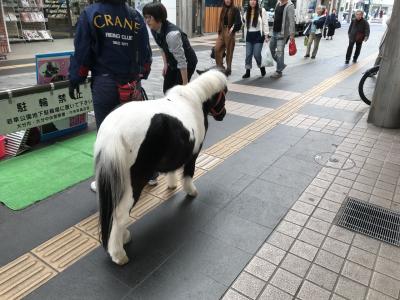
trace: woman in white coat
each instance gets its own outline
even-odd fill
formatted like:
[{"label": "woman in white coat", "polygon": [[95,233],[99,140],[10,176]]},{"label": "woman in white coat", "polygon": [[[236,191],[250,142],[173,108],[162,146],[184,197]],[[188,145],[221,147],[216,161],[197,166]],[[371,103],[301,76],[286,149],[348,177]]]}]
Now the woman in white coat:
[{"label": "woman in white coat", "polygon": [[246,72],[241,78],[250,78],[250,71],[252,67],[252,57],[254,56],[258,67],[260,68],[261,74],[263,76],[265,76],[265,67],[261,66],[261,59],[262,61],[261,53],[264,42],[268,42],[268,35],[269,31],[268,20],[268,15],[264,8],[260,8],[258,0],[249,0],[249,6],[244,17],[244,20],[246,32],[246,55],[245,64]]}]

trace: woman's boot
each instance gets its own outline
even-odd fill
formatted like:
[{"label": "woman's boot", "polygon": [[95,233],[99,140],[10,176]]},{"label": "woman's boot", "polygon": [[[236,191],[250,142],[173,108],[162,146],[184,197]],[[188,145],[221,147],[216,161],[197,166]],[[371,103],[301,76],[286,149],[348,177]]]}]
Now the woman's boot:
[{"label": "woman's boot", "polygon": [[260,67],[261,75],[263,78],[265,76],[266,72],[265,67]]},{"label": "woman's boot", "polygon": [[243,79],[251,77],[250,76],[250,69],[246,69],[246,73],[242,76]]}]

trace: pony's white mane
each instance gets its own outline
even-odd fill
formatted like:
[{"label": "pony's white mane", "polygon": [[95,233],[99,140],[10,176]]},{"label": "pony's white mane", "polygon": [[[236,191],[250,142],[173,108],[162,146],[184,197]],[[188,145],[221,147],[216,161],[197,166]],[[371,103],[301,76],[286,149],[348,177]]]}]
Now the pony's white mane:
[{"label": "pony's white mane", "polygon": [[209,99],[215,94],[223,90],[227,85],[227,79],[225,75],[221,72],[216,70],[209,70],[198,77],[186,85],[185,86],[179,85],[172,88],[167,92],[167,97],[174,95],[179,95],[187,99],[197,99],[202,103]]}]

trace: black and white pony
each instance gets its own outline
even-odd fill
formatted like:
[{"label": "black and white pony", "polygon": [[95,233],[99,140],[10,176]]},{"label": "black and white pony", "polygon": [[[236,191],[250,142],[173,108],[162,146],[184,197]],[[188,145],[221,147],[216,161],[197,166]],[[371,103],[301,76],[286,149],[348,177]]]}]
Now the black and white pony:
[{"label": "black and white pony", "polygon": [[137,203],[143,189],[155,171],[167,173],[167,180],[168,188],[176,188],[177,184],[176,170],[183,167],[183,189],[188,195],[194,197],[198,194],[193,182],[193,177],[195,169],[195,162],[202,146],[208,126],[207,114],[211,114],[216,120],[222,121],[226,113],[225,106],[225,94],[227,90],[227,80],[224,74],[216,70],[212,70],[203,74],[185,86],[177,86],[169,90],[165,98],[153,101],[130,102],[111,112],[103,122],[98,132],[95,144],[95,163],[97,194],[99,204],[101,239],[103,246],[108,252],[114,262],[120,265],[126,264],[129,260],[123,247],[124,244],[130,241],[130,233],[127,228],[131,208]]}]

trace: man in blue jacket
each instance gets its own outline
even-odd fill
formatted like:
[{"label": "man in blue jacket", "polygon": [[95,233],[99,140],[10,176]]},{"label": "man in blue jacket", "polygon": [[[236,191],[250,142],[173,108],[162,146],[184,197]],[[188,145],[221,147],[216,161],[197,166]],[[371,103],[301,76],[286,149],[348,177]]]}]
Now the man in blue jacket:
[{"label": "man in blue jacket", "polygon": [[[71,59],[69,74],[70,86],[70,97],[74,99],[79,91],[79,84],[84,82],[90,69],[92,77],[92,96],[97,128],[99,128],[106,116],[121,103],[122,97],[119,92],[119,86],[128,84],[139,87],[141,78],[147,79],[150,71],[152,56],[147,29],[142,16],[135,10],[129,7],[124,0],[102,0],[87,7],[82,13],[77,23],[76,33],[74,42],[75,52]],[[91,186],[92,190],[96,190],[94,181]]]}]

